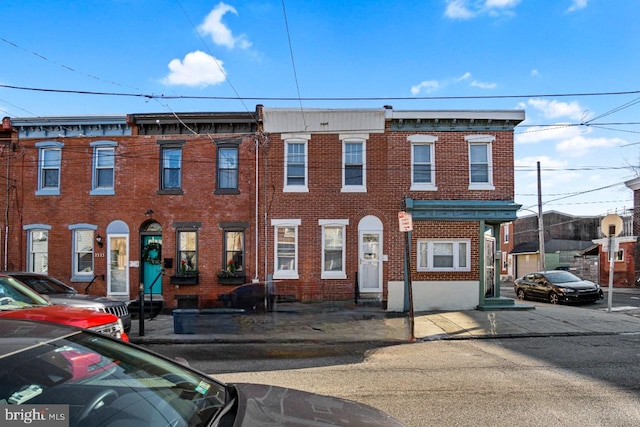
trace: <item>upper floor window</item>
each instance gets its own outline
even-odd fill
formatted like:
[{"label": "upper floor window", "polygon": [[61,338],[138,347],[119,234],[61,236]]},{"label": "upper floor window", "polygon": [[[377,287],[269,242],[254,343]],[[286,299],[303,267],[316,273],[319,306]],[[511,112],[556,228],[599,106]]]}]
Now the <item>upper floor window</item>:
[{"label": "upper floor window", "polygon": [[216,193],[238,193],[239,162],[239,142],[233,142],[225,141],[217,144],[217,168]]},{"label": "upper floor window", "polygon": [[72,281],[89,281],[93,279],[94,273],[94,233],[97,227],[89,224],[76,224],[69,227],[72,232],[72,249],[73,253],[72,266]]},{"label": "upper floor window", "polygon": [[342,192],[366,192],[366,146],[365,141],[358,139],[343,139],[343,163],[342,167],[343,173],[343,183]]},{"label": "upper floor window", "polygon": [[411,135],[408,139],[411,144],[411,190],[423,191],[426,190],[436,190],[435,181],[435,147],[436,137],[428,135]]},{"label": "upper floor window", "polygon": [[38,189],[36,195],[60,195],[61,156],[63,144],[51,142],[43,142],[35,144],[39,149]]},{"label": "upper floor window", "polygon": [[503,237],[504,243],[508,243],[510,238],[509,233],[509,224],[504,224],[503,227]]},{"label": "upper floor window", "polygon": [[284,173],[285,175],[283,191],[298,192],[308,192],[308,146],[307,139],[297,138],[285,139],[285,168]]},{"label": "upper floor window", "polygon": [[274,227],[275,244],[274,275],[274,279],[280,279],[284,278],[291,279],[299,279],[297,262],[298,258],[298,227],[300,224],[300,220],[271,220]]},{"label": "upper floor window", "polygon": [[178,261],[177,270],[177,275],[184,275],[197,274],[198,270],[197,231],[191,230],[177,230],[177,257]]},{"label": "upper floor window", "polygon": [[99,141],[90,144],[93,146],[93,158],[92,195],[110,195],[114,194],[115,147],[116,143],[104,141]]},{"label": "upper floor window", "polygon": [[417,271],[470,271],[470,240],[436,240],[420,239],[417,243]]},{"label": "upper floor window", "polygon": [[469,135],[464,138],[468,142],[469,148],[469,170],[470,182],[469,189],[475,189],[490,190],[494,189],[493,182],[492,149],[492,143],[495,139],[494,135]]},{"label": "upper floor window", "polygon": [[321,278],[326,279],[342,279],[346,278],[345,261],[345,229],[348,224],[348,220],[320,220],[319,223],[322,227],[322,267]]},{"label": "upper floor window", "polygon": [[182,194],[182,184],[181,180],[182,170],[182,158],[184,141],[161,141],[159,144],[161,148],[160,165],[160,194]]},{"label": "upper floor window", "polygon": [[27,271],[39,273],[48,273],[48,249],[49,231],[51,227],[43,224],[37,224],[24,227],[27,232]]}]

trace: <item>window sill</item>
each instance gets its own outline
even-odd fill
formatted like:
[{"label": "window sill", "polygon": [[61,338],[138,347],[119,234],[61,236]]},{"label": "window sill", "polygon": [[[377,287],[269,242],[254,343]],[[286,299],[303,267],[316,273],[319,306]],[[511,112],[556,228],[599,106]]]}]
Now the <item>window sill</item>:
[{"label": "window sill", "polygon": [[182,189],[160,189],[162,190],[158,190],[157,194],[160,195],[182,195],[184,194]]},{"label": "window sill", "polygon": [[346,193],[366,193],[368,189],[364,186],[344,186],[341,188],[341,192]]},{"label": "window sill", "polygon": [[274,273],[273,278],[276,279],[299,279],[299,275],[298,275],[297,271],[278,271]]},{"label": "window sill", "polygon": [[115,195],[115,190],[113,189],[93,189],[95,190],[91,190],[90,194],[91,196],[110,195]]},{"label": "window sill", "polygon": [[486,183],[484,184],[470,184],[468,188],[468,190],[495,190],[495,188],[493,185]]},{"label": "window sill", "polygon": [[417,184],[415,183],[411,185],[410,190],[411,191],[437,191],[437,186],[436,186],[432,184]]},{"label": "window sill", "polygon": [[35,192],[36,197],[37,196],[59,196],[60,194],[60,190],[58,189],[40,189]]},{"label": "window sill", "polygon": [[309,190],[307,186],[286,186],[283,188],[283,192],[298,192],[300,193],[309,192]]}]

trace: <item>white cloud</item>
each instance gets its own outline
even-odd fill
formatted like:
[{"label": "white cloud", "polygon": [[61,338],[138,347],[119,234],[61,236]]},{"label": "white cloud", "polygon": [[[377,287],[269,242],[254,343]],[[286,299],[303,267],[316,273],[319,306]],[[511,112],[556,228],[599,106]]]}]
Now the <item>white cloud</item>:
[{"label": "white cloud", "polygon": [[573,0],[571,5],[567,10],[569,13],[586,8],[588,3],[588,0]]},{"label": "white cloud", "polygon": [[[430,93],[443,88],[451,84],[455,84],[469,80],[472,75],[470,72],[465,72],[464,74],[458,77],[448,78],[439,81],[437,80],[425,80],[418,84],[411,87],[411,92],[413,95],[417,95],[421,93]],[[469,83],[469,86],[484,89],[492,89],[496,87],[496,83],[484,82],[474,80]]]},{"label": "white cloud", "polygon": [[411,94],[416,95],[422,92],[429,93],[436,90],[440,87],[440,85],[437,81],[433,80],[429,80],[431,81],[424,81],[420,83],[417,85],[411,87]]},{"label": "white cloud", "polygon": [[475,87],[477,87],[483,89],[492,89],[496,87],[496,83],[482,82],[475,80],[471,82],[470,86]]},{"label": "white cloud", "polygon": [[249,42],[244,34],[238,36],[234,36],[229,28],[222,22],[222,18],[229,12],[238,15],[238,14],[235,8],[222,2],[220,2],[206,17],[203,23],[197,28],[202,35],[210,35],[214,44],[225,46],[231,49],[237,47],[245,49],[251,46],[251,42]]},{"label": "white cloud", "polygon": [[447,6],[445,10],[445,16],[446,16],[452,19],[469,19],[474,17],[476,13],[474,13],[466,7],[466,0],[447,0]]},{"label": "white cloud", "polygon": [[178,59],[173,59],[168,65],[170,72],[161,82],[167,85],[181,85],[199,87],[203,87],[222,83],[227,79],[221,61],[201,51],[196,51],[187,54],[182,61]]},{"label": "white cloud", "polygon": [[536,77],[539,76],[539,70],[537,69],[532,69],[530,73],[530,74],[532,77]]},{"label": "white cloud", "polygon": [[447,3],[445,11],[445,16],[452,19],[470,19],[483,14],[488,14],[492,16],[508,15],[513,14],[513,8],[519,4],[521,0],[489,0],[481,1],[459,0],[447,0]]},{"label": "white cloud", "polygon": [[561,118],[568,118],[580,121],[585,121],[586,119],[587,110],[577,102],[561,102],[554,100],[551,101],[542,99],[531,99],[527,101],[527,105],[543,113],[544,117],[552,119]]},{"label": "white cloud", "polygon": [[596,149],[602,148],[606,149],[622,145],[626,141],[616,138],[587,138],[583,135],[578,135],[572,138],[564,140],[556,145],[556,149],[560,154],[572,157],[581,157],[586,155]]}]

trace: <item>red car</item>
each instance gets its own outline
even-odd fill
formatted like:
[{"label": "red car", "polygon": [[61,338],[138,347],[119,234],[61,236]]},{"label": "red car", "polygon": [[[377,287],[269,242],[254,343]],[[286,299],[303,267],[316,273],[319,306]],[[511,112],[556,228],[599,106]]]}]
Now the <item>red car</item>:
[{"label": "red car", "polygon": [[53,305],[45,298],[17,280],[7,275],[0,275],[0,318],[6,318],[36,320],[69,325],[99,332],[128,341],[128,337],[124,330],[122,322],[118,317],[112,314],[86,309],[65,306]]}]

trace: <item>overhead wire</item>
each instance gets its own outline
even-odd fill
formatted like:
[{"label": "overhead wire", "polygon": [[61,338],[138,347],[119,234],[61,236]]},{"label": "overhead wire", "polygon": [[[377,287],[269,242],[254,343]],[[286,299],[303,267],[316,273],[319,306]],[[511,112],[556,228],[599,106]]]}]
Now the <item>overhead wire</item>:
[{"label": "overhead wire", "polygon": [[302,103],[302,99],[301,95],[295,62],[289,27],[285,4],[285,0],[281,0],[282,5],[284,21],[288,43],[291,61],[296,90],[298,97],[303,124],[306,130],[308,127],[306,123],[305,115]]}]

